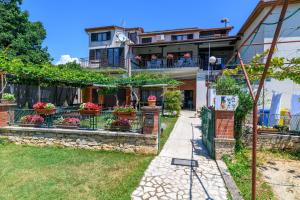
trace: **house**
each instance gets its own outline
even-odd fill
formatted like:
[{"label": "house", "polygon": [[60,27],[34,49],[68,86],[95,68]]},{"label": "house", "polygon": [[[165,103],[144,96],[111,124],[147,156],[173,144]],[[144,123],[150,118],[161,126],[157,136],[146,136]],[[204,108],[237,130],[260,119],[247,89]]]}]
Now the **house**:
[{"label": "house", "polygon": [[[206,29],[196,27],[154,31],[146,32],[141,27],[133,28],[125,28],[117,26],[105,26],[101,27],[89,28],[85,29],[89,37],[89,58],[86,60],[82,60],[82,66],[90,68],[123,68],[129,71],[129,73],[148,72],[155,72],[165,74],[183,83],[179,88],[182,92],[183,96],[182,98],[183,108],[196,109],[206,104],[206,83],[209,78],[211,79],[223,68],[229,57],[233,52],[237,37],[228,35],[233,27],[206,28]],[[162,89],[149,87],[142,90],[140,96],[142,102],[146,102],[149,95],[156,95],[159,103],[161,99]],[[211,55],[217,57],[217,62],[210,67],[208,61]],[[124,100],[128,104],[128,95],[128,91],[124,91],[120,98]],[[97,101],[97,97],[92,98],[94,92],[90,91],[90,99]]]},{"label": "house", "polygon": [[[278,42],[273,57],[283,57],[289,59],[300,57],[300,0],[290,0]],[[282,4],[275,7],[264,21],[257,32],[243,47],[240,52],[245,63],[249,62],[255,54],[263,52],[270,48],[276,26],[277,25],[273,23],[278,21],[281,9],[282,9]],[[267,102],[267,107],[269,107],[273,92],[278,92],[282,94],[281,108],[290,108],[291,96],[293,94],[300,94],[300,85],[293,82],[294,81],[288,80],[280,81],[272,79],[267,79],[265,83],[265,102]],[[236,42],[237,47],[241,45],[256,27],[263,19],[266,14],[270,11],[272,7],[276,2],[275,0],[264,0],[259,2],[244,24],[239,31],[237,35],[240,39]]]}]

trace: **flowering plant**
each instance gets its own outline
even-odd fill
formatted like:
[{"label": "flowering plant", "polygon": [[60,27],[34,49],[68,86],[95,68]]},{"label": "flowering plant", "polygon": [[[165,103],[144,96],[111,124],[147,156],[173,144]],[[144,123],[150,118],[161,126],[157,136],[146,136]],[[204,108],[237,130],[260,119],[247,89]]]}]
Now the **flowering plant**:
[{"label": "flowering plant", "polygon": [[156,101],[156,96],[152,95],[148,97],[148,101]]},{"label": "flowering plant", "polygon": [[100,106],[99,106],[96,104],[89,102],[85,103],[82,103],[80,106],[80,110],[95,110],[96,111],[100,110]]},{"label": "flowering plant", "polygon": [[21,118],[21,122],[24,124],[42,124],[44,122],[44,118],[39,115],[25,115],[27,116],[24,116]]},{"label": "flowering plant", "polygon": [[2,98],[4,100],[11,101],[15,101],[16,100],[14,95],[9,93],[3,93]]},{"label": "flowering plant", "polygon": [[71,117],[63,119],[62,124],[67,125],[79,126],[80,124],[80,120],[78,118],[74,118]]},{"label": "flowering plant", "polygon": [[168,54],[167,57],[167,59],[173,59],[174,57],[174,55],[172,54]]},{"label": "flowering plant", "polygon": [[39,109],[54,110],[55,109],[55,105],[51,103],[39,102],[38,102],[34,104],[33,107],[35,109]]},{"label": "flowering plant", "polygon": [[123,107],[121,106],[117,106],[116,108],[115,106],[113,112],[122,113],[134,113],[137,111],[131,106],[127,106]]},{"label": "flowering plant", "polygon": [[189,53],[185,53],[184,56],[184,58],[190,58],[191,56],[191,54]]},{"label": "flowering plant", "polygon": [[135,55],[135,59],[141,61],[142,59],[142,57],[137,55],[136,57]]}]

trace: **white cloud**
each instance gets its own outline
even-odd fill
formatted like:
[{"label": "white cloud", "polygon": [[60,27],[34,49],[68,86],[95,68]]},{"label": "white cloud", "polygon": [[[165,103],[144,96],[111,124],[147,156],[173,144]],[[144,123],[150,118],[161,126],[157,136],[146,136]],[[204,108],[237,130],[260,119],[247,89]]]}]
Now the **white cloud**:
[{"label": "white cloud", "polygon": [[79,59],[75,57],[73,58],[69,55],[62,55],[59,60],[59,61],[56,62],[56,65],[63,64],[64,64],[75,61],[77,63],[79,63]]}]

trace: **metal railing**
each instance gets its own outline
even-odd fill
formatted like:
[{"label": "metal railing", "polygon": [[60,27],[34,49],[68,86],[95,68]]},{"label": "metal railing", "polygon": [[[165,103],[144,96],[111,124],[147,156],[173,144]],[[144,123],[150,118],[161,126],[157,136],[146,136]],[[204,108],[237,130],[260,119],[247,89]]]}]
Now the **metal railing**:
[{"label": "metal railing", "polygon": [[[49,128],[60,128],[73,129],[94,130],[98,130],[98,129],[102,130],[123,131],[122,128],[117,129],[110,124],[119,119],[114,115],[112,110],[102,110],[99,115],[93,116],[95,115],[81,115],[78,109],[66,108],[61,108],[57,109],[55,113],[51,115],[39,115],[43,117],[44,121],[43,123],[36,125],[34,127]],[[34,126],[34,125],[30,123],[26,125],[21,121],[22,117],[30,115],[37,115],[36,111],[32,109],[15,109],[14,114],[13,121],[9,124],[13,125],[24,126]],[[136,112],[136,118],[128,120],[130,125],[128,129],[124,130],[125,131],[136,132],[141,133],[142,127],[142,113],[139,111]],[[77,127],[76,125],[72,126],[68,126],[60,123],[63,119],[67,118],[74,118],[79,120],[80,122]]]},{"label": "metal railing", "polygon": [[132,69],[155,69],[166,68],[164,69],[173,68],[177,68],[200,67],[201,62],[198,61],[200,61],[198,57],[182,58],[174,59],[170,59],[163,57],[165,58],[151,59],[145,59],[139,60],[135,59],[131,59]]},{"label": "metal railing", "polygon": [[125,64],[122,59],[121,57],[120,59],[120,63],[114,64],[109,64],[108,60],[103,60],[97,59],[91,60],[88,58],[80,58],[79,63],[81,67],[86,68],[98,69],[115,68],[125,68]]}]

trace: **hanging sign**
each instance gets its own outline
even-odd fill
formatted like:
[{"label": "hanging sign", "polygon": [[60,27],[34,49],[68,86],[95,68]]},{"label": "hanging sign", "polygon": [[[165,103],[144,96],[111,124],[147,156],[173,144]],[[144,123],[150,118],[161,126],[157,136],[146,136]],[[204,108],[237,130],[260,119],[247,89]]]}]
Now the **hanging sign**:
[{"label": "hanging sign", "polygon": [[215,110],[223,110],[234,111],[238,105],[238,98],[237,96],[229,95],[217,95],[215,101]]}]

